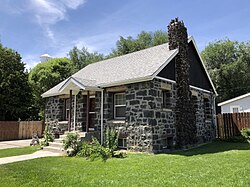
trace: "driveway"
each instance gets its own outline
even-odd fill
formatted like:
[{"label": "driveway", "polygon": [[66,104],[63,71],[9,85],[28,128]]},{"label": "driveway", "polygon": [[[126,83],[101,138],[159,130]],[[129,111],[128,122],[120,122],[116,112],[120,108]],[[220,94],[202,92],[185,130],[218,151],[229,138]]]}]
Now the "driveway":
[{"label": "driveway", "polygon": [[15,148],[21,147],[30,146],[31,139],[27,139],[25,140],[20,140],[4,141],[0,141],[0,149]]}]

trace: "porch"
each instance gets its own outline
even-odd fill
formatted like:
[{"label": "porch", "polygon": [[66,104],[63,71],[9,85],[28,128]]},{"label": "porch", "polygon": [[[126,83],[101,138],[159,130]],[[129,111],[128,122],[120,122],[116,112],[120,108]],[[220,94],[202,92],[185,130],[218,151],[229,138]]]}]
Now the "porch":
[{"label": "porch", "polygon": [[[101,135],[100,139],[102,144],[103,140],[103,89],[94,85],[94,81],[79,79],[81,78],[69,77],[61,86],[59,90],[60,94],[54,97],[50,97],[46,103],[45,109],[46,117],[49,121],[51,126],[56,134],[60,135],[64,134],[65,131],[69,132],[74,131],[89,133],[99,132]],[[99,105],[99,109],[100,113],[98,111],[100,121],[98,125],[99,129],[97,128],[96,121],[96,103]],[[100,101],[96,102],[96,94],[101,94]]]}]

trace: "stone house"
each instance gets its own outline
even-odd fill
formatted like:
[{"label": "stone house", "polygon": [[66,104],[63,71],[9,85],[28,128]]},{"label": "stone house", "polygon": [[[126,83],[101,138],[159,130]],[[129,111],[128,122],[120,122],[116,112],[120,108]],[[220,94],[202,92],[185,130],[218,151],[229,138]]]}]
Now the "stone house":
[{"label": "stone house", "polygon": [[[176,114],[177,92],[176,77],[177,79],[176,65],[180,48],[170,49],[171,37],[169,37],[170,42],[136,52],[90,64],[73,75],[41,95],[45,100],[45,115],[51,125],[59,127],[63,131],[80,131],[88,133],[97,133],[102,143],[106,127],[113,127],[119,130],[119,147],[124,148],[132,149],[136,151],[159,152],[174,148],[178,139],[178,135],[176,127]],[[188,47],[187,51],[188,59],[188,87],[190,103],[192,100],[194,111],[191,116],[194,120],[195,132],[189,136],[195,137],[196,144],[211,141],[215,136],[215,102],[216,91],[197,49],[193,36],[185,39]]]}]

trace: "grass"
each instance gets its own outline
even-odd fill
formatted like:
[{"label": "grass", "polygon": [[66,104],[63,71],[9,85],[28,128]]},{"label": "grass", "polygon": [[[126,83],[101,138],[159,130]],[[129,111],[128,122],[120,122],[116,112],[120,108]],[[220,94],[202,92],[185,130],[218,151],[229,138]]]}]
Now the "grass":
[{"label": "grass", "polygon": [[186,151],[179,151],[172,154],[160,154],[156,155],[146,154],[129,154],[127,158],[121,159],[116,158],[110,159],[106,162],[98,160],[92,162],[83,158],[57,157],[42,158],[33,160],[14,163],[4,165],[0,165],[0,182],[1,186],[203,186],[250,186],[250,144],[244,143],[214,142],[203,146]]},{"label": "grass", "polygon": [[0,152],[0,158],[14,156],[22,155],[26,154],[30,154],[40,149],[40,146],[29,146],[29,147],[13,148],[5,149],[1,149]]}]

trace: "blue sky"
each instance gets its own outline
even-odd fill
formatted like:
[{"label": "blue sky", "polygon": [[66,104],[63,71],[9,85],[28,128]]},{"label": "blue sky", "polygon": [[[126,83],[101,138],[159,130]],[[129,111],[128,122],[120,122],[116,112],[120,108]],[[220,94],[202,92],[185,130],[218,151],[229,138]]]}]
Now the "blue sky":
[{"label": "blue sky", "polygon": [[194,36],[199,49],[202,50],[209,42],[228,37],[229,39],[241,41],[248,41],[250,36],[250,0],[245,0],[235,1],[229,0],[181,0],[177,1],[169,0],[1,0],[0,7],[0,39],[3,45],[17,50],[22,56],[28,68],[32,67],[40,61],[38,57],[42,54],[47,53],[54,57],[61,57],[66,56],[69,51],[74,46],[81,48],[85,46],[91,51],[96,51],[107,54],[115,47],[115,43],[119,38],[119,36],[135,36],[143,30],[146,31],[167,30],[167,25],[172,18],[178,17],[183,20],[188,29],[188,34]]}]

